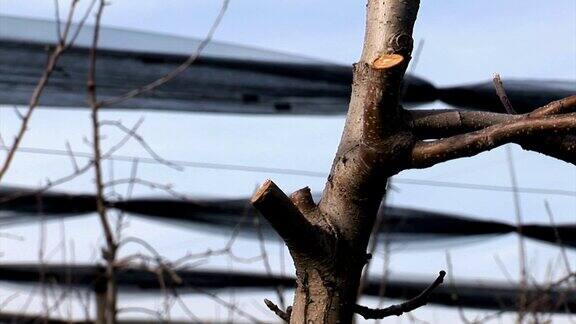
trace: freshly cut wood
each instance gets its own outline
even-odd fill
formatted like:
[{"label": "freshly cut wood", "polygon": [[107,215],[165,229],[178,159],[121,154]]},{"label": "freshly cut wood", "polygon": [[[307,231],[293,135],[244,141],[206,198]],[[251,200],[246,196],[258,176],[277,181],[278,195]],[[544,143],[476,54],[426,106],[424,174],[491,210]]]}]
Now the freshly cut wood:
[{"label": "freshly cut wood", "polygon": [[372,66],[377,69],[384,69],[392,67],[397,65],[403,62],[405,58],[401,55],[397,54],[386,54],[379,57],[373,62]]}]

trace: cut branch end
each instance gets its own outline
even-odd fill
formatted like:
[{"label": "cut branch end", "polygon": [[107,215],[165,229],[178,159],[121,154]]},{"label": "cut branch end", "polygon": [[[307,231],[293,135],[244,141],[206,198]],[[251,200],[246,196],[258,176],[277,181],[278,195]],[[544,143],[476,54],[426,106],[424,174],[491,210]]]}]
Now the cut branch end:
[{"label": "cut branch end", "polygon": [[266,195],[269,191],[273,190],[273,186],[274,187],[279,190],[275,184],[274,183],[274,182],[269,179],[267,179],[257,190],[253,195],[251,199],[251,204],[254,204],[259,202],[262,198],[266,196]]},{"label": "cut branch end", "polygon": [[296,207],[304,214],[308,213],[316,208],[311,192],[309,187],[305,187],[298,190],[291,194],[290,198]]},{"label": "cut branch end", "polygon": [[373,68],[378,69],[387,69],[398,65],[404,62],[404,58],[402,55],[396,54],[384,54],[375,59],[372,64]]},{"label": "cut branch end", "polygon": [[304,251],[309,249],[310,245],[317,244],[317,238],[318,234],[305,216],[285,193],[271,180],[266,180],[254,194],[251,200],[252,205],[264,216],[282,238],[291,250]]}]

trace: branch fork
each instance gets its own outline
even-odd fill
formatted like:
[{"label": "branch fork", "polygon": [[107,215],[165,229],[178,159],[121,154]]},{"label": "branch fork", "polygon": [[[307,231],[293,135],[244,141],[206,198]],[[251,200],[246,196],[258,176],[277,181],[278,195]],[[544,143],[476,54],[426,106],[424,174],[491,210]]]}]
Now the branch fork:
[{"label": "branch fork", "polygon": [[285,242],[291,253],[301,254],[307,251],[317,251],[318,254],[324,252],[317,249],[321,247],[321,238],[326,236],[321,229],[317,217],[316,206],[312,199],[309,188],[304,188],[297,191],[293,194],[291,200],[272,180],[266,180],[258,189],[251,198],[251,203],[268,221]]},{"label": "branch fork", "polygon": [[[553,102],[524,115],[514,115],[468,111],[409,112],[412,116],[411,129],[423,139],[441,135],[453,135],[449,137],[432,141],[420,141],[416,143],[412,151],[412,167],[417,168],[428,167],[441,162],[461,157],[471,156],[507,143],[516,143],[527,149],[541,152],[571,163],[576,163],[576,102],[576,95]],[[454,113],[459,117],[454,119]]]}]

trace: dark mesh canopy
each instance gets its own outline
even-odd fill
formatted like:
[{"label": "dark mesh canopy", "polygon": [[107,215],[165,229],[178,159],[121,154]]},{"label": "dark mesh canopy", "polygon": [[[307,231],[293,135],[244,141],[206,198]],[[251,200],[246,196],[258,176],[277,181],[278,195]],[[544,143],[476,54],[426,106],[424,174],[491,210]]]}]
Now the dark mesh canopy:
[{"label": "dark mesh canopy", "polygon": [[[166,287],[178,289],[179,293],[193,293],[199,289],[215,290],[220,289],[269,290],[279,287],[293,288],[295,283],[293,278],[264,274],[178,269],[174,271],[182,281],[176,283],[168,273],[162,278]],[[520,289],[513,284],[501,282],[474,282],[458,281],[456,285],[446,284],[436,288],[429,298],[429,303],[441,305],[512,311],[516,310]],[[53,284],[63,284],[87,289],[98,290],[98,285],[102,284],[104,270],[101,266],[87,265],[70,265],[48,264],[42,266],[33,264],[2,264],[0,268],[0,281],[24,284],[37,284],[44,275],[44,281]],[[526,289],[527,300],[534,306],[533,311],[562,313],[576,311],[576,297],[571,290],[559,288],[540,288],[535,287]],[[391,278],[385,282],[385,289],[381,290],[381,280],[375,278],[369,280],[364,290],[364,295],[377,297],[383,291],[384,297],[398,299],[408,299],[417,295],[429,285],[432,280],[409,280],[397,278]],[[147,268],[129,267],[118,269],[116,279],[120,292],[143,293],[150,291],[160,291],[162,287],[157,273]]]},{"label": "dark mesh canopy", "polygon": [[[123,102],[110,104],[107,108],[120,108],[124,109],[245,114],[336,115],[346,113],[350,96],[352,72],[351,66],[344,66],[298,56],[234,45],[212,42],[189,68],[174,79],[151,92]],[[107,101],[159,78],[175,68],[197,49],[200,40],[117,29],[103,28],[97,66],[98,91],[100,99]],[[36,83],[44,68],[47,53],[46,46],[54,43],[56,26],[53,22],[0,16],[0,105],[27,105]],[[40,100],[41,105],[57,107],[84,108],[88,50],[92,28],[87,25],[78,39],[77,45],[62,56]],[[405,78],[403,104],[409,108],[439,100],[458,107],[505,112],[490,82],[444,88],[438,88],[424,79],[409,75]],[[576,93],[576,82],[552,80],[503,80],[512,104],[519,113],[529,111],[551,101]]]},{"label": "dark mesh canopy", "polygon": [[[391,242],[429,241],[431,240],[476,237],[480,238],[511,233],[520,233],[526,237],[554,244],[560,244],[567,247],[576,248],[576,224],[566,224],[553,226],[534,224],[523,224],[521,232],[518,226],[496,221],[476,219],[460,215],[408,208],[396,207],[386,207],[379,210],[383,221],[380,231],[380,238],[385,238]],[[184,200],[161,198],[141,198],[118,201],[107,201],[108,207],[171,224],[185,225],[195,229],[214,231],[229,234],[233,229],[237,229],[241,235],[257,239],[259,230],[269,238],[278,239],[269,223],[251,206],[248,199],[206,199]],[[0,225],[6,226],[39,221],[41,219],[75,217],[88,213],[96,212],[96,203],[95,196],[86,194],[79,195],[49,191],[40,193],[30,189],[10,187],[0,187]],[[255,223],[253,217],[259,217],[259,221]]]}]

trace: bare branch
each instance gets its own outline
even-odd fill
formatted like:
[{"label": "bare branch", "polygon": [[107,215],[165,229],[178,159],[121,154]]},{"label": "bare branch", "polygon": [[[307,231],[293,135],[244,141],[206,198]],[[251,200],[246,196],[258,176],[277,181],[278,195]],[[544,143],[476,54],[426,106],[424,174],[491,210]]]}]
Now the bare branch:
[{"label": "bare branch", "polygon": [[556,241],[560,248],[562,259],[566,268],[566,272],[568,273],[572,273],[572,271],[568,256],[567,254],[565,245],[563,243],[554,219],[554,215],[552,211],[551,207],[548,201],[544,201],[546,211],[549,219],[550,224],[553,228]]},{"label": "bare branch", "polygon": [[499,74],[494,74],[493,81],[495,88],[497,94],[501,102],[508,114],[514,115],[516,112],[513,107],[507,95],[505,90],[501,79]]},{"label": "bare branch", "polygon": [[409,126],[417,137],[421,139],[433,139],[451,136],[486,128],[500,123],[521,118],[519,115],[511,115],[499,113],[448,109],[440,110],[408,110],[407,113],[409,120]]},{"label": "bare branch", "polygon": [[517,120],[528,117],[543,117],[567,113],[576,112],[576,96],[573,96],[552,102],[529,113],[522,115],[511,115],[499,113],[461,110],[448,109],[436,110],[407,110],[406,113],[409,126],[415,134],[422,139],[438,138],[460,134],[485,128],[508,121]]},{"label": "bare branch", "polygon": [[[3,164],[0,168],[0,182],[9,168],[14,157],[28,128],[29,123],[32,116],[39,103],[41,97],[50,77],[56,68],[57,63],[64,52],[72,45],[73,41],[68,44],[65,43],[74,15],[79,0],[72,0],[64,28],[60,34],[60,26],[59,17],[57,22],[58,28],[58,43],[49,56],[45,68],[35,89],[30,99],[27,112],[21,116],[22,122],[12,144],[9,149]],[[92,0],[93,2],[83,18],[73,39],[75,39],[88,15],[91,10],[93,3],[97,0]],[[58,1],[56,0],[56,10],[59,11]],[[60,16],[58,11],[55,15]]]},{"label": "bare branch", "polygon": [[74,14],[78,4],[79,0],[72,0],[64,28],[64,29],[58,38],[58,45],[63,48],[66,49],[70,46],[66,45],[66,40],[73,20]]},{"label": "bare branch", "polygon": [[60,9],[59,0],[54,0],[54,7],[56,24],[56,28],[57,38],[59,42],[62,42],[61,24],[60,13]]},{"label": "bare branch", "polygon": [[146,180],[138,178],[123,178],[107,182],[103,182],[103,187],[112,187],[123,184],[128,184],[128,186],[133,186],[134,184],[138,184],[152,189],[156,189],[164,191],[172,196],[181,200],[188,201],[193,200],[192,197],[174,190],[172,184],[164,184]]},{"label": "bare branch", "polygon": [[[537,118],[532,118],[528,116],[520,119],[502,123],[477,131],[429,142],[420,141],[415,144],[412,151],[412,166],[415,168],[424,168],[442,162],[457,158],[471,156],[507,143],[517,143],[522,144],[532,140],[537,136],[552,136],[573,134],[576,130],[576,113],[570,113],[557,116]],[[576,150],[576,145],[567,147],[573,154]]]},{"label": "bare branch", "polygon": [[532,117],[540,117],[556,115],[569,113],[576,112],[576,95],[572,95],[572,96],[561,99],[550,103],[531,112],[526,115]]},{"label": "bare branch", "polygon": [[25,132],[27,131],[30,120],[36,107],[38,106],[40,98],[51,75],[54,70],[59,59],[64,50],[62,46],[58,45],[49,56],[47,64],[43,73],[32,95],[27,111],[21,118],[22,121],[19,130],[9,150],[2,166],[0,169],[0,180],[4,177],[24,136]]},{"label": "bare branch", "polygon": [[108,246],[115,246],[115,244],[111,228],[106,215],[104,199],[104,189],[101,164],[102,158],[100,142],[99,121],[98,113],[100,107],[97,102],[96,91],[95,71],[96,65],[96,56],[99,37],[99,32],[102,13],[105,5],[104,0],[100,0],[96,16],[96,20],[92,44],[90,51],[90,55],[87,86],[88,100],[92,111],[91,118],[93,135],[92,142],[94,153],[94,158],[93,158],[96,181],[97,199],[97,208],[104,231]]},{"label": "bare branch", "polygon": [[291,307],[288,307],[286,312],[282,310],[276,305],[271,301],[267,299],[263,299],[267,307],[279,317],[283,320],[288,323],[290,322],[291,312]]},{"label": "bare branch", "polygon": [[87,89],[88,100],[91,110],[92,142],[96,189],[96,201],[97,211],[106,241],[106,249],[103,249],[103,257],[106,262],[105,273],[105,290],[103,294],[105,308],[104,317],[97,320],[112,324],[116,323],[117,311],[117,290],[115,278],[116,270],[114,264],[116,257],[118,246],[115,240],[107,214],[104,196],[104,189],[101,163],[102,159],[100,139],[101,138],[99,126],[99,112],[100,106],[97,99],[96,88],[96,62],[101,19],[103,11],[106,5],[105,0],[99,0],[98,10],[97,8],[92,44],[90,50],[88,70]]},{"label": "bare branch", "polygon": [[576,165],[576,136],[572,135],[568,135],[564,136],[556,136],[536,137],[517,142],[524,149],[541,153],[551,157],[554,157],[560,160]]},{"label": "bare branch", "polygon": [[0,303],[0,310],[4,309],[7,306],[15,299],[20,295],[20,292],[16,292],[7,297],[1,302]]},{"label": "bare branch", "polygon": [[427,304],[429,296],[432,294],[433,290],[443,283],[446,272],[444,271],[440,271],[439,275],[433,283],[419,295],[403,303],[382,309],[374,309],[363,306],[356,305],[354,311],[366,319],[380,319],[394,315],[399,316],[404,313],[412,311]]},{"label": "bare branch", "polygon": [[[421,139],[439,138],[461,134],[467,132],[482,130],[492,126],[502,125],[516,121],[529,120],[535,120],[539,118],[576,112],[576,95],[553,102],[524,115],[511,115],[487,112],[454,110],[415,110],[407,111],[407,117],[409,126],[415,135]],[[530,136],[526,135],[524,139],[519,139],[514,142],[520,145],[525,149],[542,153],[570,163],[576,164],[576,136],[568,135]]]},{"label": "bare branch", "polygon": [[16,114],[19,119],[19,120],[23,120],[24,116],[19,110],[17,106],[13,106],[14,113]]},{"label": "bare branch", "polygon": [[271,180],[266,180],[254,194],[251,200],[252,205],[266,218],[283,239],[289,248],[293,249],[304,248],[299,250],[308,250],[312,247],[316,246],[318,233],[312,229],[312,225],[293,203]]},{"label": "bare branch", "polygon": [[227,10],[230,0],[223,0],[221,9],[209,30],[206,36],[198,46],[194,53],[193,53],[180,65],[162,77],[139,88],[129,91],[118,97],[101,102],[101,106],[110,106],[127,100],[152,90],[170,81],[183,72],[195,62],[205,48],[211,41]]},{"label": "bare branch", "polygon": [[298,190],[291,194],[290,198],[292,202],[300,211],[300,212],[304,214],[309,213],[313,210],[317,208],[316,204],[314,203],[310,188],[309,187],[305,187]]},{"label": "bare branch", "polygon": [[[80,21],[77,25],[77,27],[74,33],[66,45],[66,47],[70,47],[73,46],[80,33],[92,10],[96,2],[96,0],[92,0],[90,4],[86,10],[83,16]],[[74,0],[75,3],[79,0]]]},{"label": "bare branch", "polygon": [[143,137],[138,134],[137,132],[132,130],[125,126],[119,121],[100,121],[99,124],[100,126],[107,125],[116,127],[120,130],[133,138],[149,153],[152,158],[160,163],[177,170],[182,172],[183,168],[182,167],[163,158],[152,149],[149,144],[145,141]]},{"label": "bare branch", "polygon": [[513,158],[512,150],[510,146],[506,146],[507,159],[510,176],[510,180],[513,190],[513,198],[518,238],[519,275],[520,276],[519,287],[520,293],[518,297],[518,321],[519,323],[523,322],[523,317],[527,307],[527,270],[527,266],[526,249],[525,238],[523,234],[523,222],[520,198],[517,188],[518,186],[518,182],[515,168]]},{"label": "bare branch", "polygon": [[74,153],[71,148],[70,144],[67,140],[66,145],[66,150],[69,155],[74,171],[75,172],[79,172],[79,168],[77,162],[75,158]]}]

